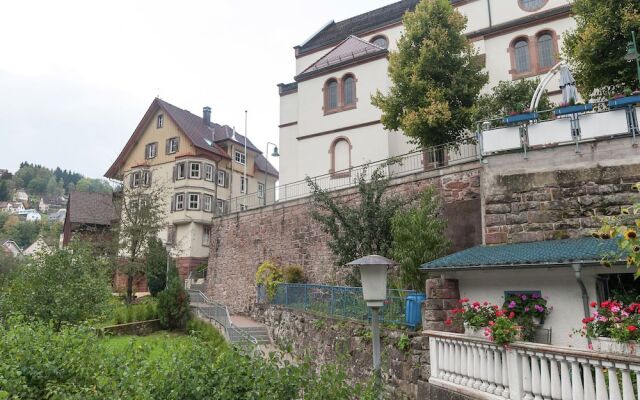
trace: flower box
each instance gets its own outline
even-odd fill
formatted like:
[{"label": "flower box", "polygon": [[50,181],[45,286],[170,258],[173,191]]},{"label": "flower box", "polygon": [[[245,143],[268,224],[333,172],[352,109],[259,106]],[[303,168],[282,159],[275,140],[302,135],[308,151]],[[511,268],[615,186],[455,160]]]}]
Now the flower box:
[{"label": "flower box", "polygon": [[556,108],[553,112],[555,116],[559,116],[563,115],[583,113],[593,110],[593,106],[590,102],[586,104],[576,105],[570,105]]},{"label": "flower box", "polygon": [[503,122],[507,124],[513,124],[523,122],[527,122],[533,120],[537,120],[539,116],[537,112],[526,112],[528,113],[524,113],[513,115],[507,116],[503,118]]},{"label": "flower box", "polygon": [[636,104],[640,102],[640,95],[630,95],[632,96],[628,96],[609,100],[608,105],[611,108],[618,108]]},{"label": "flower box", "polygon": [[487,339],[485,335],[485,327],[472,327],[466,324],[464,324],[464,333],[466,336],[478,338]]},{"label": "flower box", "polygon": [[618,342],[610,338],[602,337],[598,337],[596,338],[592,338],[592,344],[593,350],[600,352],[605,353],[619,354],[627,356],[633,356],[640,357],[640,343],[634,342]]}]

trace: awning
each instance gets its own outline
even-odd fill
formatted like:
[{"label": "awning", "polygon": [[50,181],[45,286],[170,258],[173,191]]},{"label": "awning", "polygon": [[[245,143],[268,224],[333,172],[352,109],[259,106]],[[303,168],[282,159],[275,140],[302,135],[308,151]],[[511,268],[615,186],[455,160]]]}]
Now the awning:
[{"label": "awning", "polygon": [[473,247],[423,264],[419,269],[430,271],[439,271],[463,269],[488,269],[506,267],[528,267],[558,265],[577,263],[586,264],[599,264],[603,256],[614,254],[619,250],[615,239],[602,240],[591,237],[584,238],[542,241],[537,242],[505,244]]}]

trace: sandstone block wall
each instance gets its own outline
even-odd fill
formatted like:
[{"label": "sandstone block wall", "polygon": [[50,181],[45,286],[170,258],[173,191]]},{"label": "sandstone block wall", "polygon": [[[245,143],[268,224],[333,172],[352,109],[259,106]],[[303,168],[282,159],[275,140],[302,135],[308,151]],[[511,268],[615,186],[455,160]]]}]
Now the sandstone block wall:
[{"label": "sandstone block wall", "polygon": [[[266,207],[225,216],[214,220],[212,230],[212,242],[210,248],[207,291],[212,298],[227,305],[232,312],[246,312],[255,300],[255,273],[259,265],[269,258],[283,264],[297,264],[303,266],[307,280],[314,283],[340,283],[340,272],[334,266],[334,258],[327,244],[329,237],[310,217],[309,198],[279,203]],[[475,162],[435,171],[430,171],[402,178],[392,181],[391,193],[410,196],[429,186],[435,186],[445,201],[443,213],[449,224],[447,234],[453,243],[452,252],[478,244],[482,241],[479,164]],[[347,189],[336,193],[340,196],[353,196],[354,189]]]}]

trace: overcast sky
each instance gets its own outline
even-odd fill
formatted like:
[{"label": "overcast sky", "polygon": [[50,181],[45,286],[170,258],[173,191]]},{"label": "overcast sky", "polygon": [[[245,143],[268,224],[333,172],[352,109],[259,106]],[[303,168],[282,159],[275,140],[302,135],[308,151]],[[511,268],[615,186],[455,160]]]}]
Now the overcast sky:
[{"label": "overcast sky", "polygon": [[5,1],[0,4],[0,140],[1,145],[0,167],[15,171],[23,160],[54,168],[58,166],[92,177],[101,177],[115,159],[156,95],[173,104],[199,115],[205,105],[212,106],[212,120],[244,130],[244,109],[249,111],[248,136],[262,150],[268,141],[278,143],[279,101],[276,85],[281,82],[291,82],[295,71],[294,46],[301,43],[332,18],[337,21],[393,2],[393,0],[275,0],[143,1],[43,0],[39,1]]}]

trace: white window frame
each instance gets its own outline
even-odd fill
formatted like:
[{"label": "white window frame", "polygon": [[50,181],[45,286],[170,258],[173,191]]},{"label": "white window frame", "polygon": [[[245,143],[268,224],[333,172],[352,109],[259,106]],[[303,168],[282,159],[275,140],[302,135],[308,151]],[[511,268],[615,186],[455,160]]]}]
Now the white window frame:
[{"label": "white window frame", "polygon": [[[174,137],[167,140],[169,141],[168,152],[169,154],[173,154],[177,152],[179,148],[179,141],[178,137]],[[174,146],[175,144],[175,148],[174,150]]]},{"label": "white window frame", "polygon": [[202,241],[202,245],[208,247],[210,243],[211,237],[211,227],[206,225],[203,225],[203,232]]},{"label": "white window frame", "polygon": [[157,155],[157,142],[153,142],[146,145],[146,151],[145,149],[146,155],[145,159],[152,159],[156,157]]},{"label": "white window frame", "polygon": [[133,176],[132,180],[131,185],[132,188],[136,188],[140,186],[141,180],[141,175],[140,171],[135,171],[137,172],[133,172]]},{"label": "white window frame", "polygon": [[[190,162],[189,165],[189,178],[192,179],[199,179],[201,178],[201,174],[202,164],[199,162]],[[197,169],[194,170],[193,166],[197,166]],[[194,172],[198,173],[194,175]]]},{"label": "white window frame", "polygon": [[216,205],[218,209],[219,214],[222,215],[224,214],[224,211],[225,201],[221,199],[216,199]]},{"label": "white window frame", "polygon": [[212,212],[213,208],[211,207],[213,207],[212,202],[213,204],[213,197],[210,195],[204,194],[203,197],[203,211],[208,212]]},{"label": "white window frame", "polygon": [[214,166],[211,164],[205,163],[204,166],[204,179],[207,181],[213,181],[214,177]]},{"label": "white window frame", "polygon": [[240,204],[239,207],[240,207],[240,211],[244,211],[247,210],[248,207],[244,204]]},{"label": "white window frame", "polygon": [[[186,177],[186,170],[187,166],[185,162],[181,162],[181,163],[176,164],[176,180],[185,179]],[[180,174],[180,169],[181,165],[183,169],[182,172],[182,177]]]},{"label": "white window frame", "polygon": [[236,163],[243,165],[247,164],[246,163],[246,154],[237,150],[236,150],[234,155],[234,159]]},{"label": "white window frame", "polygon": [[150,171],[142,171],[142,177],[141,182],[142,186],[147,187],[149,187],[151,184],[151,175]]},{"label": "white window frame", "polygon": [[247,193],[248,182],[248,178],[241,176],[240,179],[240,193],[245,194]]},{"label": "white window frame", "polygon": [[156,125],[157,129],[162,128],[164,124],[164,116],[163,114],[159,114],[157,117],[156,121]]},{"label": "white window frame", "polygon": [[185,202],[185,194],[183,193],[179,193],[175,195],[175,199],[174,208],[176,211],[184,210]]},{"label": "white window frame", "polygon": [[257,197],[260,199],[264,199],[265,195],[265,186],[263,182],[258,182],[258,186]]},{"label": "white window frame", "polygon": [[[198,193],[188,193],[188,200],[187,209],[190,210],[199,210],[200,208],[200,194]],[[192,207],[192,196],[195,196],[196,202],[196,206],[194,207]]]},{"label": "white window frame", "polygon": [[224,187],[225,186],[226,176],[226,172],[224,171],[220,171],[220,169],[217,173],[217,185],[220,186]]}]

